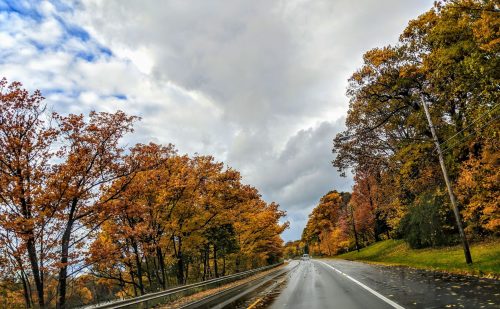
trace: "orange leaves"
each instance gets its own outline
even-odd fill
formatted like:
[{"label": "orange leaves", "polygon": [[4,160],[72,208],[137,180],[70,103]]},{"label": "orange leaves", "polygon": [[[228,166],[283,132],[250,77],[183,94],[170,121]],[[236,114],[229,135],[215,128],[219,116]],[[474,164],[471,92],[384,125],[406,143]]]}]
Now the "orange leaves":
[{"label": "orange leaves", "polygon": [[[9,243],[14,247],[26,249],[22,257],[16,256],[17,260],[26,270],[30,269],[38,296],[39,306],[44,307],[45,288],[50,286],[44,281],[44,273],[59,268],[59,292],[62,296],[59,301],[63,303],[68,267],[80,262],[88,244],[86,234],[91,234],[101,223],[97,218],[106,203],[118,196],[121,187],[110,193],[109,185],[113,180],[130,176],[134,171],[125,169],[123,163],[123,149],[117,144],[123,135],[132,131],[132,125],[136,118],[119,111],[113,114],[91,112],[88,120],[82,115],[61,116],[56,113],[47,114],[42,103],[43,98],[38,90],[31,94],[18,83],[7,84],[4,78],[0,83],[0,218],[0,240],[11,232],[18,241]],[[103,189],[108,189],[106,199],[99,199]],[[10,252],[19,251],[15,248]],[[24,262],[25,257],[30,263]],[[73,234],[76,229],[79,233]]]},{"label": "orange leaves", "polygon": [[[92,260],[99,261],[97,267],[101,273],[111,273],[118,265],[122,265],[137,277],[143,273],[140,264],[154,258],[158,266],[171,267],[175,262],[178,281],[182,282],[185,275],[185,262],[197,258],[201,249],[217,245],[223,258],[228,254],[259,257],[261,264],[270,256],[282,256],[281,240],[279,235],[288,225],[278,223],[284,215],[277,204],[267,204],[261,200],[255,188],[241,184],[241,176],[235,169],[226,168],[222,162],[216,162],[212,156],[199,156],[191,157],[178,155],[171,145],[164,147],[154,144],[137,145],[125,159],[126,164],[137,166],[138,171],[120,194],[120,198],[114,200],[109,203],[109,218],[102,228],[101,237],[92,246]],[[112,263],[98,256],[109,254],[113,250],[120,253]],[[108,250],[100,251],[102,239],[109,239]],[[122,186],[121,178],[110,187]],[[233,253],[237,249],[241,253]],[[238,238],[238,245],[234,244]]]},{"label": "orange leaves", "polygon": [[[431,220],[418,221],[430,212],[421,205],[431,205],[436,218],[443,221],[439,233],[453,243],[451,212],[442,206],[442,197],[445,187],[433,145],[429,142],[431,135],[421,108],[420,94],[430,103],[430,112],[443,145],[445,163],[450,172],[451,181],[459,198],[469,235],[479,239],[499,233],[498,146],[498,130],[499,74],[500,22],[497,1],[459,0],[449,1],[445,0],[436,3],[432,9],[409,22],[396,45],[373,49],[365,53],[363,66],[352,75],[347,92],[350,102],[345,131],[338,134],[334,140],[335,165],[341,172],[353,169],[356,175],[352,201],[354,221],[363,242],[378,240],[377,236],[388,237],[392,234],[410,239],[416,234],[405,228],[411,218],[415,219],[415,232],[435,229]],[[331,226],[317,223],[317,229],[310,228],[312,233]],[[427,198],[433,202],[423,203]]]},{"label": "orange leaves", "polygon": [[[337,253],[339,249],[344,249],[344,242],[349,243],[349,235],[350,231],[348,205],[349,201],[351,197],[349,193],[340,193],[334,190],[327,193],[321,198],[319,204],[315,207],[310,215],[302,236],[302,240],[310,245],[310,252],[313,254],[321,254],[332,255]],[[342,247],[338,245],[342,243]]]},{"label": "orange leaves", "polygon": [[483,140],[483,150],[476,156],[472,156],[462,165],[458,182],[457,196],[459,200],[464,206],[462,212],[464,219],[469,222],[468,229],[480,233],[485,230],[495,234],[500,233],[500,190],[499,186],[500,180],[500,170],[497,168],[500,161],[500,155],[495,137]]},{"label": "orange leaves", "polygon": [[379,67],[383,64],[393,61],[393,60],[397,54],[396,53],[394,49],[389,46],[388,47],[380,48],[376,48],[369,51],[364,54],[364,57],[365,63],[369,64],[375,67]]},{"label": "orange leaves", "polygon": [[[230,258],[240,266],[245,258],[253,264],[259,265],[278,260],[282,253],[280,233],[289,226],[279,222],[285,214],[277,204],[264,202],[255,188],[242,184],[240,173],[209,156],[196,156],[178,155],[173,145],[139,144],[128,150],[121,146],[120,141],[126,134],[133,131],[133,125],[139,118],[118,111],[114,113],[92,112],[87,116],[48,114],[42,104],[43,98],[38,90],[31,94],[18,83],[8,84],[4,78],[0,83],[0,251],[10,258],[0,261],[0,272],[9,267],[33,286],[25,286],[24,291],[37,302],[41,308],[56,300],[50,295],[58,295],[58,307],[64,307],[67,299],[79,298],[84,304],[94,298],[82,276],[69,282],[68,278],[91,265],[91,271],[107,280],[118,281],[122,292],[152,290],[166,287],[173,272],[177,272],[178,282],[184,282],[189,273],[189,265],[204,259],[208,271],[212,251],[214,266],[220,258],[224,269]],[[68,282],[78,287],[78,292],[67,288]]]},{"label": "orange leaves", "polygon": [[478,42],[480,44],[480,48],[489,52],[498,52],[500,49],[500,19],[498,16],[498,12],[483,11],[480,18],[474,23],[473,28],[474,37]]}]

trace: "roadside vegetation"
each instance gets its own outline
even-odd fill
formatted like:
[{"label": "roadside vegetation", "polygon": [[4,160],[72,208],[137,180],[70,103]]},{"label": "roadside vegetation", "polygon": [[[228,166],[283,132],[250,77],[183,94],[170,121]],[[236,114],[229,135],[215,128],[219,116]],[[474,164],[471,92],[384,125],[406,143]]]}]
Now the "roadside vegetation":
[{"label": "roadside vegetation", "polygon": [[[500,117],[500,31],[500,9],[497,1],[459,0],[436,2],[433,8],[409,23],[396,44],[367,51],[363,57],[364,63],[350,78],[347,91],[350,101],[345,130],[334,138],[334,166],[343,173],[354,172],[354,184],[352,193],[332,191],[325,194],[311,213],[300,243],[288,243],[285,252],[290,255],[299,248],[314,255],[332,256],[350,251],[341,257],[354,258],[429,268],[489,273],[498,272],[499,265],[498,246],[500,231],[500,153],[499,149]],[[427,104],[440,144],[451,185],[458,201],[459,219],[472,246],[473,266],[466,266],[463,249],[457,246],[461,242],[456,217],[453,213],[433,138],[422,104]],[[351,252],[364,247],[360,253]]]},{"label": "roadside vegetation", "polygon": [[472,256],[474,260],[474,264],[470,266],[464,263],[462,246],[458,246],[437,248],[411,249],[408,244],[401,240],[385,240],[373,244],[358,251],[354,251],[338,255],[337,258],[388,265],[407,266],[417,268],[444,271],[454,273],[474,275],[484,277],[500,278],[500,243],[492,241],[472,244],[471,249]]}]

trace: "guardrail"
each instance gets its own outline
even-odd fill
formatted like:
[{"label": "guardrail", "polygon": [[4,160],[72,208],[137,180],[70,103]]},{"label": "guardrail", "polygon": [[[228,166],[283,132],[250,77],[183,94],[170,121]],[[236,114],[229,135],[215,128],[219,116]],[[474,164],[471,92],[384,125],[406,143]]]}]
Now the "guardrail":
[{"label": "guardrail", "polygon": [[85,309],[106,309],[129,308],[148,308],[177,299],[184,296],[188,296],[205,290],[213,288],[248,277],[252,275],[278,266],[284,263],[275,264],[243,272],[222,277],[201,282],[177,287],[153,293],[146,294],[141,296],[123,300],[115,301],[103,304],[85,307]]},{"label": "guardrail", "polygon": [[179,308],[184,309],[218,309],[227,307],[232,308],[243,300],[254,294],[272,281],[297,268],[299,265],[297,262],[294,266],[277,269],[268,273],[265,275],[237,285],[202,298],[183,305]]}]

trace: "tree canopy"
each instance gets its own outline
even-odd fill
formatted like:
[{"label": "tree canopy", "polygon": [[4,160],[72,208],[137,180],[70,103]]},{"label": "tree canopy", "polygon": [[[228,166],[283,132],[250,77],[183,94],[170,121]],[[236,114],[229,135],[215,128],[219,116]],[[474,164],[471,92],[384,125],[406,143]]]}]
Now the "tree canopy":
[{"label": "tree canopy", "polygon": [[88,116],[69,114],[48,113],[39,90],[30,94],[19,82],[8,83],[4,78],[0,83],[0,290],[5,299],[1,304],[10,307],[67,308],[115,298],[142,294],[180,284],[207,279],[277,262],[283,255],[281,234],[289,223],[279,223],[285,214],[276,203],[265,203],[255,188],[242,183],[240,173],[209,156],[196,156],[179,155],[173,145],[138,144],[130,148],[123,147],[122,138],[133,131],[133,124],[140,119],[120,111],[114,113],[90,112]]},{"label": "tree canopy", "polygon": [[332,164],[343,172],[353,169],[355,182],[351,202],[359,231],[364,231],[368,226],[375,231],[368,239],[376,240],[383,231],[392,237],[404,237],[415,247],[453,243],[458,239],[431,134],[420,102],[422,97],[429,103],[431,116],[444,153],[445,163],[460,203],[460,211],[465,221],[467,234],[474,239],[498,234],[500,230],[499,190],[500,176],[498,147],[500,91],[500,13],[497,1],[456,0],[439,2],[430,10],[408,24],[397,44],[371,50],[365,53],[363,65],[350,78],[347,92],[350,102],[345,131],[335,136],[333,152],[337,155]]}]

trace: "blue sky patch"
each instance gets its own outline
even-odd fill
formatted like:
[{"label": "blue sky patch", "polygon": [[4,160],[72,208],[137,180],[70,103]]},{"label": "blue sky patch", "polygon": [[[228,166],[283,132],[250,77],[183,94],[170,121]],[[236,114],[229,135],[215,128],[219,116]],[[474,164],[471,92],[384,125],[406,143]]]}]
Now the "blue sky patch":
[{"label": "blue sky patch", "polygon": [[113,54],[111,50],[106,47],[102,46],[100,46],[99,49],[100,52],[106,56],[109,57],[113,56]]},{"label": "blue sky patch", "polygon": [[51,88],[49,89],[44,89],[42,94],[45,95],[60,94],[64,94],[67,92],[64,89],[60,88]]},{"label": "blue sky patch", "polygon": [[[39,53],[44,53],[50,51],[57,51],[72,52],[74,59],[82,59],[88,62],[93,62],[102,57],[112,57],[113,53],[110,49],[96,42],[84,28],[65,19],[58,13],[71,11],[74,9],[66,3],[58,0],[51,1],[51,4],[55,6],[56,10],[54,13],[46,16],[39,10],[40,1],[24,1],[0,0],[0,14],[7,14],[7,20],[9,15],[17,17],[26,20],[31,20],[39,24],[43,23],[47,19],[51,19],[56,21],[64,34],[53,42],[45,43],[37,40],[36,36],[32,38],[28,38],[27,43],[36,48]],[[84,43],[82,48],[77,47],[77,50],[66,50],[66,42],[73,39],[79,40]],[[2,26],[1,31],[5,31],[9,32],[9,28],[4,29]]]},{"label": "blue sky patch", "polygon": [[97,57],[96,55],[91,52],[87,51],[78,51],[80,52],[76,53],[75,57],[78,58],[82,59],[88,62],[93,62]]},{"label": "blue sky patch", "polygon": [[44,89],[40,89],[42,93],[42,95],[46,97],[52,95],[57,95],[59,94],[69,98],[77,98],[81,95],[82,90],[75,88],[66,89],[60,88],[42,88]]},{"label": "blue sky patch", "polygon": [[71,1],[66,1],[54,0],[50,0],[51,4],[54,5],[54,6],[58,12],[68,12],[73,11],[73,9],[71,5],[75,5],[76,4]]},{"label": "blue sky patch", "polygon": [[[42,21],[43,17],[33,6],[28,4],[27,2],[11,0],[0,0],[0,11],[17,14],[21,16],[30,18],[37,21]],[[37,1],[34,2],[38,3]]]},{"label": "blue sky patch", "polygon": [[68,23],[65,21],[59,16],[55,16],[56,19],[64,30],[67,35],[71,37],[75,37],[79,39],[84,42],[87,42],[90,38],[90,36],[87,31],[80,27],[76,25]]},{"label": "blue sky patch", "polygon": [[113,97],[118,99],[121,100],[127,100],[127,96],[123,94],[116,94],[112,95]]}]

